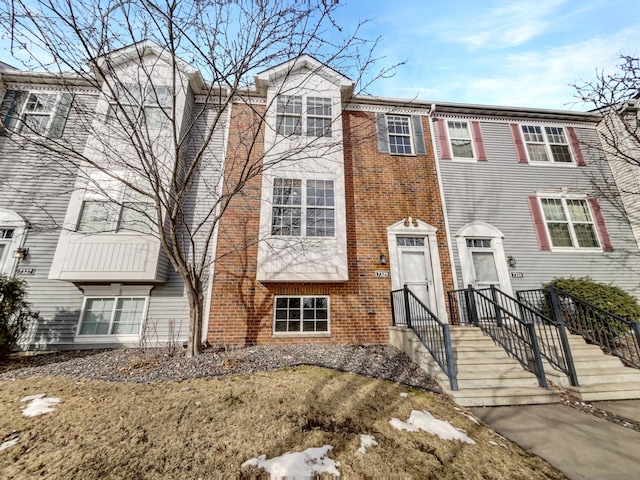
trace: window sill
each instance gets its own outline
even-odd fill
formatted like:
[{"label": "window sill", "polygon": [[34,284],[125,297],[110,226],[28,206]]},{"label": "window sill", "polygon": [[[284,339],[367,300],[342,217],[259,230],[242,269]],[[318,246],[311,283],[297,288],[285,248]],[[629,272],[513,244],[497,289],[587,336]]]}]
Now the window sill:
[{"label": "window sill", "polygon": [[74,343],[127,343],[134,342],[139,340],[139,335],[135,334],[121,335],[112,335],[106,334],[104,335],[76,335],[74,338]]},{"label": "window sill", "polygon": [[579,165],[573,162],[569,163],[559,162],[548,162],[534,161],[530,161],[526,164],[533,166],[543,166],[567,168],[575,168]]},{"label": "window sill", "polygon": [[451,161],[461,163],[479,163],[477,159],[475,158],[455,157],[454,157],[450,159]]},{"label": "window sill", "polygon": [[550,251],[558,253],[562,252],[563,253],[578,253],[582,254],[587,253],[602,253],[605,251],[601,248],[585,248],[563,247],[551,247]]},{"label": "window sill", "polygon": [[317,332],[319,333],[307,332],[294,333],[288,332],[280,332],[278,333],[273,333],[271,338],[278,339],[280,338],[284,339],[289,338],[287,339],[298,338],[330,338],[331,336],[330,332]]},{"label": "window sill", "polygon": [[388,154],[392,156],[403,157],[417,157],[417,154],[413,153],[390,153]]}]

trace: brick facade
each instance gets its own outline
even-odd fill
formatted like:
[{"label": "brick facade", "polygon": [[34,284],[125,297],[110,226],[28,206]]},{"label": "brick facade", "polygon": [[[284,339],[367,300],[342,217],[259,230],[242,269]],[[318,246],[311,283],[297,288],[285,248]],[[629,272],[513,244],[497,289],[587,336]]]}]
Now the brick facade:
[{"label": "brick facade", "polygon": [[[308,343],[312,342],[366,344],[388,343],[388,328],[391,324],[390,300],[391,278],[376,276],[376,270],[389,270],[389,265],[380,265],[380,254],[389,257],[386,227],[408,217],[421,220],[438,229],[437,237],[445,291],[454,289],[435,163],[430,139],[431,131],[427,117],[423,117],[427,156],[396,156],[378,153],[374,113],[345,111],[343,115],[347,229],[349,281],[341,283],[262,283],[256,281],[257,246],[259,219],[261,177],[255,177],[242,195],[235,198],[226,211],[221,222],[217,256],[225,255],[216,262],[209,321],[208,340],[213,345],[245,345],[275,343]],[[330,295],[330,336],[299,336],[275,339],[272,334],[274,295]],[[234,105],[229,136],[227,165],[234,165],[233,159],[245,156],[248,148],[241,135],[249,116],[247,108]],[[259,144],[251,154],[253,159],[258,159],[262,153]],[[227,168],[227,179],[234,174],[233,168]],[[250,245],[242,249],[238,245]]]}]

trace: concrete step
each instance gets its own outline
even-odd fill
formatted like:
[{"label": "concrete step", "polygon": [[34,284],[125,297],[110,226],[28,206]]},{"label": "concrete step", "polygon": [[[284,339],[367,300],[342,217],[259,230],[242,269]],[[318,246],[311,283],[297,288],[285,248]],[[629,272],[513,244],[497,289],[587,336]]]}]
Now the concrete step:
[{"label": "concrete step", "polygon": [[[476,372],[457,372],[458,385],[465,389],[495,387],[534,387],[538,386],[537,378],[529,372],[521,369],[503,372],[480,371]],[[440,382],[444,384],[449,381],[447,376],[442,371],[432,375]]]},{"label": "concrete step", "polygon": [[517,405],[540,404],[556,403],[560,401],[559,395],[556,391],[539,387],[493,387],[489,388],[461,389],[457,391],[446,390],[456,403],[463,406],[496,406]]},{"label": "concrete step", "polygon": [[600,383],[587,385],[582,385],[579,387],[566,386],[565,389],[583,401],[614,400],[621,400],[640,399],[640,381],[635,381],[631,382]]}]

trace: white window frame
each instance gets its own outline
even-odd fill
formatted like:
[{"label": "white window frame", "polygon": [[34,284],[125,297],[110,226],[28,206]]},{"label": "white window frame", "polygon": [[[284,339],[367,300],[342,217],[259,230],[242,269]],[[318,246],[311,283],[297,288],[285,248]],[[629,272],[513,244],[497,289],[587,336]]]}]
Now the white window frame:
[{"label": "white window frame", "polygon": [[[17,99],[17,110],[13,115],[7,112],[3,118],[1,127],[9,131],[15,132],[22,135],[32,135],[49,136],[56,120],[66,124],[66,118],[68,115],[68,108],[64,115],[65,119],[58,119],[63,98],[69,98],[69,106],[71,102],[71,95],[67,92],[41,90],[43,89],[16,90],[9,88],[5,94],[6,95],[11,91],[17,91],[24,97]],[[45,112],[34,112],[28,110],[29,100],[32,95],[36,96],[39,95],[56,96],[49,110]],[[25,120],[29,116],[49,117],[43,131],[33,131],[28,127]],[[11,119],[15,120],[10,125],[6,122]]]},{"label": "white window frame", "polygon": [[[108,341],[117,342],[125,342],[139,339],[140,333],[144,327],[147,318],[150,296],[137,294],[130,295],[122,294],[118,295],[108,294],[102,295],[92,294],[84,297],[80,314],[78,318],[78,323],[75,335],[75,341],[79,343],[96,343]],[[141,316],[140,324],[137,333],[133,334],[115,334],[111,333],[103,334],[81,334],[82,325],[86,311],[87,302],[92,299],[113,299],[114,301],[109,323],[109,332],[113,330],[116,307],[119,299],[144,299],[144,305]]]},{"label": "white window frame", "polygon": [[[465,120],[447,119],[446,120],[447,129],[449,145],[451,152],[452,159],[468,161],[477,160],[477,154],[475,148],[473,137],[473,133],[471,127],[471,122]],[[471,157],[466,157],[456,156],[453,144],[455,140],[469,141],[471,149]],[[452,131],[450,123],[454,123],[465,124],[468,132],[469,136],[468,138],[456,137],[452,135]]]},{"label": "white window frame", "polygon": [[[154,225],[148,225],[143,229],[132,229],[125,226],[123,218],[128,205],[145,205],[151,210],[154,206],[151,201],[135,201],[135,192],[133,192],[116,178],[123,178],[124,172],[116,171],[113,177],[99,170],[96,170],[90,173],[90,179],[85,191],[75,227],[75,232],[86,234],[111,233],[118,232],[149,234],[153,233]],[[84,229],[82,220],[87,204],[94,203],[105,203],[107,208],[112,210],[108,217],[109,227],[103,230]]]},{"label": "white window frame", "polygon": [[[287,336],[299,337],[302,336],[331,336],[331,326],[330,313],[331,307],[329,295],[319,295],[278,295],[274,296],[273,309],[273,314],[272,333],[274,337]],[[322,298],[326,299],[327,305],[327,316],[326,320],[327,324],[327,331],[303,331],[304,313],[304,300],[309,298],[315,299]],[[289,322],[292,320],[276,319],[277,309],[276,307],[278,299],[293,299],[295,298],[300,299],[300,331],[276,331],[276,320]],[[325,321],[325,319],[314,319],[313,322],[321,321]]]},{"label": "white window frame", "polygon": [[[333,135],[333,117],[334,103],[331,97],[288,95],[283,95],[276,96],[276,118],[275,131],[277,135],[287,137],[298,137],[305,136],[319,139],[322,138],[331,138]],[[309,122],[311,119],[329,120],[329,127],[324,130],[321,135],[311,134],[311,131],[317,132],[317,128],[310,129]],[[300,112],[287,112],[286,109],[292,99],[299,99]],[[323,108],[322,114],[315,113],[311,113],[311,108]],[[290,119],[296,124],[292,127],[286,125],[286,119]],[[320,105],[310,105],[310,99],[321,102]],[[293,131],[288,132],[284,130],[293,128]],[[323,111],[328,107],[328,115]],[[281,122],[285,122],[284,129]],[[284,107],[283,111],[279,110]]]},{"label": "white window frame", "polygon": [[[528,161],[534,165],[547,165],[552,164],[556,165],[575,166],[577,165],[575,156],[573,152],[567,130],[566,126],[533,124],[527,123],[519,126]],[[556,145],[566,146],[571,160],[570,162],[560,162],[555,159],[551,148]],[[542,145],[548,160],[538,160],[533,158],[529,150],[529,145]],[[549,135],[558,135],[547,132],[547,129],[561,129],[565,142],[552,141]],[[525,128],[539,128],[540,132],[531,133],[525,131]],[[527,141],[527,137],[533,135],[539,135],[541,139],[532,140],[531,138]]]},{"label": "white window frame", "polygon": [[[306,135],[311,137],[320,138],[332,138],[333,112],[332,99],[329,97],[324,97],[306,96],[306,118],[305,122],[306,126]],[[324,126],[320,135],[310,133],[312,130],[309,125],[309,120],[321,120],[328,121],[328,128]],[[322,114],[311,113],[310,108],[320,108],[323,110]],[[310,103],[311,98],[315,102],[319,102],[320,105],[317,104],[312,107]],[[318,131],[318,127],[314,127],[314,131]],[[325,111],[328,106],[328,115]]]},{"label": "white window frame", "polygon": [[[278,177],[273,179],[271,193],[270,236],[276,238],[335,238],[337,230],[336,219],[336,181],[332,179],[304,178],[294,178]],[[296,208],[300,209],[300,235],[286,235],[274,233],[274,208]],[[330,235],[309,235],[308,230],[308,213],[310,209],[316,209],[333,212],[333,233]],[[300,181],[300,203],[288,205],[274,203],[274,189],[277,180],[283,180]],[[333,188],[332,205],[309,205],[308,198],[309,182],[318,182],[316,181],[332,182]]]},{"label": "white window frame", "polygon": [[[603,251],[600,235],[587,195],[551,195],[541,194],[537,197],[545,229],[545,231],[552,251],[585,251],[594,252]],[[552,236],[549,227],[549,223],[566,223],[568,226],[569,235],[573,246],[554,246]],[[588,224],[592,226],[594,235],[598,245],[594,247],[580,247],[575,230],[574,224]],[[565,216],[565,221],[553,220],[548,220],[544,210],[543,200],[559,200],[562,205],[563,212]],[[590,222],[580,221],[575,221],[571,218],[568,207],[567,201],[577,201],[583,202],[590,217]]]},{"label": "white window frame", "polygon": [[[293,136],[298,137],[302,135],[303,118],[304,106],[303,97],[299,95],[278,95],[276,98],[276,121],[275,130],[277,135],[288,137]],[[294,122],[293,127],[289,126],[287,123],[288,118]],[[290,106],[293,106],[293,111],[287,111]],[[294,128],[291,132],[287,132],[289,128]],[[300,110],[298,114],[297,110],[298,105]]]},{"label": "white window frame", "polygon": [[[140,84],[124,82],[113,86],[116,98],[110,98],[106,116],[106,123],[126,127],[130,124],[146,127],[153,130],[166,128],[171,120],[173,111],[172,102],[173,93],[171,87],[167,85],[156,85],[148,84],[144,87]],[[128,120],[124,116],[118,120],[117,113],[123,114],[126,110]],[[149,115],[152,111],[155,115]]]},{"label": "white window frame", "polygon": [[[405,115],[387,114],[385,118],[387,130],[389,151],[390,155],[411,156],[415,155],[415,148],[412,127],[411,116]],[[396,144],[392,142],[392,137],[409,138],[409,152],[393,152],[392,150]],[[390,118],[396,121],[400,120],[404,123],[406,120],[406,125],[407,131],[399,133],[395,132],[392,133],[389,126]]]}]

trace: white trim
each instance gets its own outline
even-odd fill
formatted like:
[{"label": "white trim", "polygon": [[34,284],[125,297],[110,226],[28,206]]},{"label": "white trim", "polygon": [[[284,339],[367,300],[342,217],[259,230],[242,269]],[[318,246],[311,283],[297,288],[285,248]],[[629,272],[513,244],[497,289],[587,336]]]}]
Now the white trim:
[{"label": "white trim", "polygon": [[434,227],[420,220],[415,220],[410,217],[387,227],[387,234],[389,257],[390,272],[392,285],[392,289],[395,290],[403,288],[401,279],[400,262],[397,243],[397,236],[425,237],[425,247],[428,251],[429,255],[435,304],[432,309],[439,319],[445,322],[449,321],[448,320],[446,309],[444,286],[442,280],[442,273],[437,239],[436,235],[437,229]]},{"label": "white trim", "polygon": [[[104,295],[93,294],[84,296],[76,330],[74,338],[74,343],[103,343],[107,340],[116,343],[126,343],[126,342],[139,339],[140,333],[144,327],[147,317],[150,300],[150,295],[127,295],[120,291],[117,295],[110,294]],[[110,333],[98,335],[84,335],[80,334],[84,315],[85,314],[87,299],[100,298],[114,299],[114,303],[109,322],[109,331],[113,326],[114,316],[118,298],[129,298],[144,299],[145,301],[141,316],[141,319],[137,334],[110,334]],[[121,284],[112,284],[112,287],[118,288]],[[149,287],[149,291],[152,287],[152,286]]]},{"label": "white trim", "polygon": [[5,208],[0,208],[0,229],[13,229],[13,234],[12,238],[3,241],[7,246],[4,260],[0,257],[0,274],[4,274],[10,277],[14,276],[19,260],[13,258],[13,252],[17,249],[23,247],[26,241],[28,224],[20,215],[13,211]]},{"label": "white trim", "polygon": [[[400,115],[392,112],[385,114],[385,123],[387,132],[387,140],[389,148],[389,154],[393,156],[416,156],[416,149],[414,139],[414,134],[410,115]],[[391,152],[391,139],[392,133],[389,130],[389,123],[388,121],[390,116],[398,117],[407,119],[408,130],[409,130],[408,136],[410,143],[411,152],[407,153],[395,153]],[[393,134],[395,136],[404,137],[408,135],[402,134]]]},{"label": "white trim", "polygon": [[466,243],[466,239],[489,239],[491,242],[491,248],[486,250],[493,252],[494,256],[499,283],[499,288],[507,294],[512,295],[512,288],[510,279],[510,275],[506,261],[503,242],[504,236],[500,230],[488,223],[479,221],[474,221],[467,224],[460,228],[456,234],[456,242],[463,283],[462,287],[466,288],[470,284],[475,285],[473,269],[469,250]]},{"label": "white trim", "polygon": [[[459,162],[470,163],[477,163],[478,159],[470,120],[450,119],[445,119],[447,141],[448,141],[451,154],[452,158],[451,159]],[[472,157],[456,157],[454,153],[454,149],[451,141],[452,139],[450,132],[449,122],[465,123],[467,127],[468,134],[472,152]],[[464,140],[461,137],[460,140]]]},{"label": "white trim", "polygon": [[[559,165],[577,167],[577,163],[576,156],[571,143],[567,130],[567,126],[564,124],[553,124],[537,122],[522,122],[518,124],[527,159],[529,164],[534,165]],[[566,143],[553,143],[553,145],[566,145],[568,149],[571,158],[571,162],[559,162],[555,160],[551,148],[551,143],[545,128],[557,128],[562,129]],[[523,131],[522,127],[540,127],[543,138],[543,142],[527,142],[525,138],[526,133]],[[536,160],[532,160],[528,148],[528,144],[540,145],[544,145],[546,154],[548,159],[547,161]]]},{"label": "white trim", "polygon": [[[322,294],[294,295],[286,295],[274,295],[273,300],[272,331],[272,336],[275,338],[282,338],[287,337],[291,338],[310,337],[331,337],[330,307],[331,308],[330,296]],[[299,298],[301,302],[300,310],[301,314],[299,321],[301,330],[298,332],[287,331],[281,332],[277,332],[275,328],[276,318],[276,303],[279,298]],[[327,302],[327,331],[320,331],[306,332],[302,331],[304,319],[304,298],[326,298]],[[314,319],[314,323],[318,321],[318,319]],[[319,319],[320,321],[324,321],[323,319]],[[288,322],[291,320],[285,320]]]},{"label": "white trim", "polygon": [[[600,237],[600,232],[596,223],[587,195],[573,194],[566,193],[558,194],[542,194],[538,193],[537,199],[544,224],[545,232],[549,241],[551,251],[561,252],[598,253],[603,252],[602,241]],[[568,226],[569,234],[572,243],[572,247],[564,247],[554,246],[552,237],[549,230],[549,222],[545,216],[544,209],[542,202],[543,199],[552,200],[561,200],[563,212]],[[570,217],[567,206],[566,200],[580,200],[584,201],[590,216],[590,222],[577,222],[581,224],[591,223],[598,245],[597,247],[580,247],[574,228],[574,222]],[[556,221],[551,223],[562,223]]]}]

